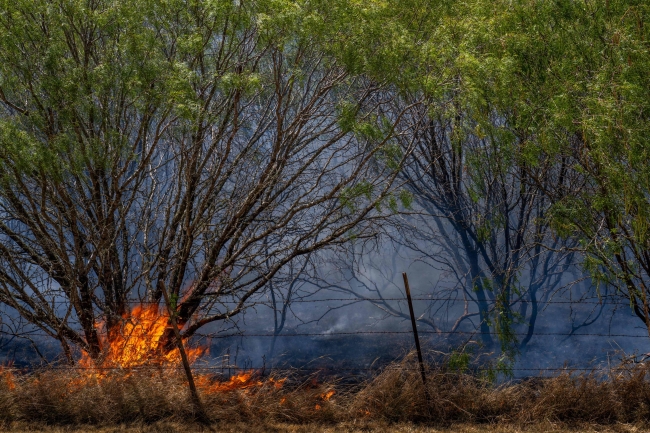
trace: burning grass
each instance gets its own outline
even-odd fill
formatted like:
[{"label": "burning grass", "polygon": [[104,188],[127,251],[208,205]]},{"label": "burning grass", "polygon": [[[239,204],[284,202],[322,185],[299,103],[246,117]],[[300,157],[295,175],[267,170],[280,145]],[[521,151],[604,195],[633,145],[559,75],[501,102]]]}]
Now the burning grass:
[{"label": "burning grass", "polygon": [[[89,380],[86,370],[48,369],[22,376],[7,370],[3,374],[12,380],[0,382],[0,422],[26,421],[58,425],[72,425],[83,424],[110,425],[139,422],[151,423],[163,420],[190,420],[194,418],[193,407],[187,391],[186,378],[179,369],[142,369],[133,370],[112,370],[100,376],[93,375]],[[300,423],[334,421],[340,409],[332,397],[335,392],[329,385],[309,380],[299,382],[294,378],[259,377],[247,371],[222,382],[210,375],[197,375],[197,384],[202,400],[212,419],[242,422],[269,420]],[[288,379],[292,382],[289,386],[284,386]]]},{"label": "burning grass", "polygon": [[[298,372],[264,375],[249,370],[224,379],[201,367],[197,360],[204,351],[200,348],[187,348],[190,358],[195,364],[195,381],[208,417],[221,423],[255,425],[333,426],[348,423],[354,425],[402,425],[413,422],[443,426],[455,424],[490,425],[534,425],[548,422],[564,426],[588,425],[613,426],[623,423],[650,425],[650,365],[622,366],[605,374],[572,375],[561,371],[554,377],[497,385],[474,375],[461,373],[442,367],[429,369],[426,393],[412,356],[388,366],[379,374],[363,383],[352,386],[302,375]],[[109,336],[102,334],[103,355],[96,360],[84,355],[76,368],[52,367],[25,374],[6,368],[0,368],[0,424],[26,423],[53,426],[117,426],[126,424],[152,426],[164,422],[186,422],[196,417],[177,350],[162,351],[162,338],[168,326],[168,318],[154,308],[133,309],[119,332]]]},{"label": "burning grass", "polygon": [[[378,425],[402,425],[414,422],[424,425],[504,425],[525,426],[552,423],[557,426],[614,426],[626,423],[647,426],[650,421],[650,367],[642,365],[612,371],[605,377],[594,374],[574,376],[561,372],[556,376],[496,386],[473,375],[430,369],[428,373],[429,402],[427,402],[419,374],[410,360],[390,365],[383,372],[362,384],[352,387],[317,381],[314,377],[270,375],[264,378],[249,371],[222,381],[213,376],[197,374],[197,382],[202,399],[210,418],[221,423],[256,425]],[[5,368],[0,373],[0,423],[22,422],[50,425],[79,425],[114,426],[126,424],[151,425],[162,422],[184,422],[194,417],[185,379],[178,369],[141,368],[121,371],[115,370],[88,380],[85,370],[47,369],[24,376]]]}]

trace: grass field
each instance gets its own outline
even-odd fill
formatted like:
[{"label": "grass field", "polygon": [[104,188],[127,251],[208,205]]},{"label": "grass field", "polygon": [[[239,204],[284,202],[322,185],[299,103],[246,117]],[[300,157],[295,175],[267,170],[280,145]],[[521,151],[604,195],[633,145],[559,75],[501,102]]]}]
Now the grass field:
[{"label": "grass field", "polygon": [[[554,377],[496,384],[471,374],[437,368],[429,368],[426,394],[419,375],[410,358],[388,367],[376,376],[353,386],[316,377],[243,374],[231,377],[229,382],[197,374],[196,379],[205,411],[213,422],[212,431],[240,433],[247,432],[414,432],[492,432],[496,433],[568,431],[629,432],[650,431],[650,365],[625,366],[606,372],[576,375],[560,371]],[[27,374],[6,369],[0,372],[0,430],[16,432],[41,431],[53,433],[66,432],[170,432],[203,431],[204,427],[192,423],[195,414],[183,375],[165,370],[146,369],[104,372],[48,369]]]},{"label": "grass field", "polygon": [[14,433],[41,432],[46,433],[183,433],[203,432],[228,433],[367,433],[381,432],[398,433],[540,433],[544,432],[567,433],[589,432],[608,433],[638,433],[649,430],[641,426],[618,424],[608,426],[586,425],[569,428],[548,423],[525,426],[503,425],[480,425],[462,424],[445,427],[436,427],[416,425],[404,423],[400,424],[370,423],[344,423],[325,426],[314,424],[299,425],[283,424],[215,424],[209,427],[188,424],[164,422],[144,425],[136,425],[128,426],[124,425],[107,427],[87,425],[79,426],[47,426],[32,424],[17,424],[5,427],[3,431]]}]

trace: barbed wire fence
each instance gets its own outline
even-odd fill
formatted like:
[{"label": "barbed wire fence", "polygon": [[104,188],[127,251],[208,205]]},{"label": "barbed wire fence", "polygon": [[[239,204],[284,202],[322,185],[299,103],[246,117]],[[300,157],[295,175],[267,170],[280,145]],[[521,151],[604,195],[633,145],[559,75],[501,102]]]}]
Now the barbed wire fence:
[{"label": "barbed wire fence", "polygon": [[[229,374],[240,371],[257,371],[263,374],[271,370],[278,372],[317,373],[341,375],[348,374],[373,374],[390,369],[417,370],[417,365],[396,364],[344,367],[283,365],[271,366],[236,365],[230,362],[230,354],[219,357],[210,358],[194,365],[192,370],[196,373],[219,373],[224,376],[226,370]],[[359,336],[412,336],[414,331],[402,330],[371,330],[308,332],[298,332],[294,330],[285,330],[280,333],[260,332],[194,333],[195,337],[213,340],[235,338],[275,338],[288,339],[302,337],[307,337],[320,339]],[[602,365],[577,366],[565,364],[542,367],[512,367],[508,370],[515,373],[524,373],[528,376],[548,374],[586,372],[592,372],[598,369],[602,369]],[[649,339],[648,334],[639,329],[639,333],[568,332],[535,332],[534,335],[540,337],[583,337],[607,339]],[[143,370],[152,369],[161,371],[170,370],[182,370],[182,366],[162,365],[145,365],[133,367],[107,366],[53,365],[46,365],[48,369],[72,371],[95,370]],[[309,303],[320,304],[328,302],[335,302],[353,304],[364,302],[406,301],[406,297],[380,297],[350,298],[333,297],[316,299],[294,299],[291,303],[302,304]],[[450,331],[418,329],[418,334],[425,336],[463,336],[471,338],[484,334],[478,330],[470,331]],[[547,300],[544,304],[571,305],[577,304],[600,305],[609,297],[595,297],[576,300]],[[442,297],[420,296],[412,298],[413,301],[463,301],[455,297]],[[52,336],[42,331],[34,330],[21,333],[18,337],[40,337],[47,338]],[[644,361],[650,354],[643,354],[635,357],[629,357],[633,362]],[[493,367],[472,366],[472,371],[479,372]],[[517,337],[526,336],[527,332],[515,332],[510,334]],[[259,301],[254,304],[272,306],[273,302]],[[7,334],[4,330],[0,330],[0,334],[16,338],[16,334]],[[221,365],[210,365],[219,359],[223,360]],[[150,304],[145,301],[137,301],[140,305]],[[65,303],[61,301],[53,301],[52,305]],[[490,332],[489,336],[497,336],[496,332]],[[227,362],[223,362],[224,357],[228,358]]]}]

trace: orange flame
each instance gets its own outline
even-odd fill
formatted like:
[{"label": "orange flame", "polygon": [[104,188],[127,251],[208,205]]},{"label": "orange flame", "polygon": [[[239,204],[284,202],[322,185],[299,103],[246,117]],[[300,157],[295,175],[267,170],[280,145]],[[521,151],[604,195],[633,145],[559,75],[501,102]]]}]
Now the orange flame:
[{"label": "orange flame", "polygon": [[[179,367],[181,359],[178,348],[168,351],[163,351],[164,338],[169,326],[169,315],[165,313],[160,313],[157,305],[141,306],[134,307],[132,312],[123,317],[124,321],[118,332],[107,332],[105,324],[101,323],[97,326],[102,347],[102,355],[99,361],[103,369],[96,368],[97,361],[91,358],[88,353],[82,351],[82,357],[79,364],[89,370],[83,377],[70,382],[69,387],[73,389],[86,385],[91,380],[100,380],[106,377],[111,368],[126,369],[150,365]],[[218,393],[239,390],[247,390],[254,387],[260,387],[265,385],[280,389],[286,380],[270,378],[264,382],[256,379],[252,371],[238,374],[223,382],[214,380],[213,376],[204,374],[195,376],[196,386],[205,393]],[[207,351],[204,347],[184,348],[190,362],[194,362]],[[127,372],[127,377],[132,373]]]},{"label": "orange flame", "polygon": [[276,389],[281,389],[286,379],[278,379],[270,378],[265,382],[258,380],[254,380],[252,372],[244,372],[233,376],[226,382],[213,382],[209,376],[203,375],[197,377],[197,386],[203,390],[203,392],[210,394],[238,390],[246,390],[255,387],[260,387],[266,385],[271,385]]},{"label": "orange flame", "polygon": [[[321,394],[320,395],[320,399],[325,402],[329,401],[331,397],[335,394],[335,390],[330,390],[326,392]],[[322,408],[321,404],[316,404],[315,406],[315,410],[321,410]]]},{"label": "orange flame", "polygon": [[[160,365],[180,362],[180,354],[177,348],[165,353],[161,350],[164,343],[162,339],[169,325],[169,315],[165,313],[161,314],[158,310],[158,305],[140,306],[134,308],[132,312],[123,316],[124,322],[120,330],[109,336],[103,322],[97,325],[103,350],[102,359],[102,365],[110,367],[129,368],[152,364]],[[185,348],[189,359],[192,363],[205,352],[205,348]],[[84,351],[79,364],[85,367],[93,367],[94,363],[89,354]]]},{"label": "orange flame", "polygon": [[335,394],[335,390],[330,390],[323,394],[321,394],[321,399],[323,399],[325,401],[329,401],[331,397]]},{"label": "orange flame", "polygon": [[0,366],[0,376],[3,377],[5,384],[9,390],[15,390],[16,388],[15,377],[13,373],[10,369],[5,369],[4,367]]}]

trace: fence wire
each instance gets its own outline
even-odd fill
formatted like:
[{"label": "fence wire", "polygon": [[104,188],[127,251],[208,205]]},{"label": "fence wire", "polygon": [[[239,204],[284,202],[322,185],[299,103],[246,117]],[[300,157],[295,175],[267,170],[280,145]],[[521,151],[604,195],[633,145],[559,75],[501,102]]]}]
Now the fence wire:
[{"label": "fence wire", "polygon": [[[389,370],[417,370],[418,366],[390,365],[367,367],[360,366],[352,367],[329,367],[273,366],[244,367],[233,365],[195,365],[192,369],[196,372],[230,372],[234,371],[275,372],[294,372],[333,373],[340,372],[357,373],[361,372],[374,373]],[[362,336],[413,335],[413,331],[383,330],[367,330],[324,332],[299,332],[285,330],[279,333],[263,332],[197,333],[193,335],[200,338],[215,339],[240,338],[293,338],[300,337],[323,338]],[[128,371],[149,370],[165,371],[170,370],[182,370],[182,366],[162,365],[153,365],[132,367],[108,366],[48,365],[48,369],[72,371],[95,370],[93,371],[112,370]],[[534,332],[532,336],[551,337],[587,337],[610,338],[648,338],[648,334],[604,333],[599,332]],[[588,372],[603,371],[603,366],[572,366],[565,365],[554,367],[508,368],[512,372],[527,372],[541,374],[547,372],[561,373],[566,372]],[[367,302],[379,303],[383,302],[406,301],[404,297],[375,298],[368,297],[364,298],[338,298],[300,299],[292,300],[291,303],[313,303],[336,302],[350,303]],[[457,335],[478,337],[487,335],[498,336],[495,332],[484,333],[479,331],[447,331],[418,329],[418,334],[425,336],[444,336]],[[598,298],[588,298],[577,300],[549,300],[541,304],[585,305],[601,305],[611,298],[606,296]],[[412,301],[445,302],[463,302],[467,300],[461,298],[417,297]],[[39,330],[17,334],[6,334],[15,337],[43,337],[52,338],[53,335]],[[267,301],[258,301],[253,304],[274,306],[280,304]],[[158,302],[137,301],[134,305],[162,304]],[[472,371],[477,372],[491,370],[493,368],[471,367]],[[527,336],[528,332],[517,332],[510,334],[518,337]],[[50,305],[64,304],[64,302],[53,301]]]}]

